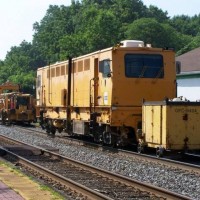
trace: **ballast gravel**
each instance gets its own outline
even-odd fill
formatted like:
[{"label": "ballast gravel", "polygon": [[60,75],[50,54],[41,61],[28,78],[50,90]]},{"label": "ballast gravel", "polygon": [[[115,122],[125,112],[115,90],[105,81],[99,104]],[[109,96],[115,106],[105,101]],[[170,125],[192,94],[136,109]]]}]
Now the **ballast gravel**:
[{"label": "ballast gravel", "polygon": [[129,156],[130,157],[126,157],[117,155],[107,152],[92,150],[86,147],[67,144],[62,142],[59,138],[43,137],[39,137],[39,136],[17,130],[13,127],[6,127],[0,125],[0,134],[5,135],[10,137],[30,144],[39,146],[46,145],[55,148],[59,149],[59,153],[70,158],[78,160],[97,167],[103,169],[111,171],[115,173],[119,174],[160,187],[180,194],[185,195],[195,200],[200,200],[200,174],[189,172],[178,168],[172,167],[167,166],[162,164],[152,162],[148,162],[138,158]]}]

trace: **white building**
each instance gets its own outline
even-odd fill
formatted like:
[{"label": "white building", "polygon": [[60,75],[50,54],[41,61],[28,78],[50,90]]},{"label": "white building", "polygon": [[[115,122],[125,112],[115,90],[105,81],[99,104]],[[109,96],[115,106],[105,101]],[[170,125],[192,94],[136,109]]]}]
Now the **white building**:
[{"label": "white building", "polygon": [[187,98],[188,100],[193,101],[200,100],[200,48],[197,48],[180,56],[176,57],[176,61],[182,62],[181,63],[181,73],[177,75],[177,96],[183,96]]},{"label": "white building", "polygon": [[193,101],[200,100],[200,72],[189,72],[187,73],[182,73],[178,75],[177,76],[177,96],[183,96],[187,98],[188,100]]}]

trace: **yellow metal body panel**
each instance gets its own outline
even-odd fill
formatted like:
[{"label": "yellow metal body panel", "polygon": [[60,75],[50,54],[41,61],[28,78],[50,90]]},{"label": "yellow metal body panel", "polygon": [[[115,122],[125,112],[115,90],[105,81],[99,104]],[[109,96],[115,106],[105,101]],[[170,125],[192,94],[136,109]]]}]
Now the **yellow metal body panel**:
[{"label": "yellow metal body panel", "polygon": [[148,134],[144,135],[146,136],[145,141],[148,143],[158,144],[160,145],[162,141],[162,137],[161,139],[162,133],[161,135],[162,129],[161,131],[162,123],[162,113],[161,106],[150,106],[146,107],[143,114],[145,119],[146,119],[147,117],[148,121],[144,120],[145,125],[144,125],[146,130],[145,133],[148,131]]},{"label": "yellow metal body panel", "polygon": [[[90,119],[90,110],[92,106],[92,112],[96,112],[100,114],[97,118],[97,122],[107,124],[116,127],[126,126],[133,127],[136,132],[138,123],[142,121],[142,103],[143,99],[154,100],[163,100],[165,97],[172,98],[176,97],[176,83],[175,60],[175,55],[173,51],[169,50],[164,50],[160,48],[134,47],[113,47],[72,59],[71,100],[71,119],[77,119],[87,121]],[[54,119],[56,118],[66,120],[66,106],[68,105],[67,101],[68,75],[67,73],[68,61],[58,63],[37,69],[37,81],[36,90],[37,106],[40,110],[43,106],[46,110],[45,117]],[[134,78],[130,78],[125,75],[125,63],[124,59],[127,54],[136,54],[153,55],[151,54],[161,55],[163,58],[164,78],[144,78],[140,77]],[[100,62],[103,60],[110,60],[110,77],[104,76],[100,71]],[[55,111],[59,107],[59,112]],[[37,108],[37,116],[39,112]]]},{"label": "yellow metal body panel", "polygon": [[163,102],[154,104],[149,102],[145,102],[143,106],[143,132],[145,135],[145,141],[149,147],[156,147],[161,146],[166,149],[177,150],[181,150],[185,148],[191,150],[195,150],[200,149],[200,136],[199,132],[200,128],[200,104],[195,102],[173,103],[166,104],[161,103]]},{"label": "yellow metal body panel", "polygon": [[111,114],[112,116],[111,120],[111,124],[114,126],[122,126],[124,125],[132,127],[137,127],[137,123],[142,120],[141,119],[142,115],[141,114],[141,107],[137,106],[139,107],[134,106],[136,107],[115,107],[117,108],[116,110],[112,110]]},{"label": "yellow metal body panel", "polygon": [[[123,108],[127,110],[126,117],[122,117],[118,124],[114,124],[120,126],[123,124],[127,126],[131,126],[135,128],[136,123],[135,118],[129,116],[140,115],[140,117],[142,112],[141,107],[143,99],[147,99],[153,101],[162,100],[166,97],[171,98],[175,97],[176,93],[176,83],[174,57],[174,52],[166,52],[159,49],[143,49],[137,48],[133,50],[133,48],[126,48],[128,49],[121,48],[113,52],[112,63],[114,69],[113,74],[112,82],[113,80],[112,97],[112,105],[116,106],[115,115],[110,116],[112,118],[111,122],[116,122],[115,116],[120,116],[121,110]],[[155,78],[127,78],[125,75],[124,62],[124,58],[126,54],[133,54],[159,54],[163,56],[164,62],[165,75],[163,79]],[[136,120],[142,121],[141,117]],[[139,111],[138,113],[138,107],[140,107]]]},{"label": "yellow metal body panel", "polygon": [[[95,59],[104,59],[111,58],[112,50],[104,53],[98,54],[92,56],[86,56],[79,58],[73,60],[72,72],[71,99],[71,119],[81,119],[87,121],[90,117],[89,109],[90,105],[90,96],[92,103],[92,107],[96,107],[96,111],[102,112],[102,116],[99,118],[99,122],[107,123],[110,119],[110,109],[111,105],[112,87],[112,79],[106,79],[103,75],[99,73],[97,78],[98,82],[94,83],[95,71]],[[40,83],[36,90],[37,106],[39,107],[43,107],[47,108],[46,117],[64,119],[66,119],[66,107],[68,104],[66,96],[67,96],[68,81],[68,60],[63,62],[42,68],[37,71],[37,80],[38,78]],[[61,74],[57,76],[52,74],[52,69],[55,69],[56,73],[56,68],[60,68],[65,65],[65,73]],[[97,90],[94,96],[95,84],[98,84]],[[60,107],[59,112],[54,111],[56,107]],[[63,91],[67,91],[65,95],[62,94]],[[76,112],[76,108],[78,108],[79,112]],[[84,61],[88,61],[89,59],[89,63]],[[97,97],[99,98],[97,102]],[[39,112],[36,113],[39,115]],[[106,112],[104,111],[106,108]]]}]

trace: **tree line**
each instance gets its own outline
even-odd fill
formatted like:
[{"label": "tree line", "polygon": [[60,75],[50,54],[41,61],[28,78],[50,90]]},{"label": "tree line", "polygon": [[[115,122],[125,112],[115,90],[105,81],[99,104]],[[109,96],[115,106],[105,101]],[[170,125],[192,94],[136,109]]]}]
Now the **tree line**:
[{"label": "tree line", "polygon": [[4,60],[0,60],[0,84],[8,80],[22,85],[23,91],[29,93],[34,93],[33,86],[35,82],[37,68],[59,61],[66,60],[69,56],[74,57],[112,46],[126,39],[131,39],[142,40],[146,43],[150,43],[155,47],[165,47],[174,48],[178,56],[184,53],[200,46],[200,15],[196,15],[192,17],[185,15],[169,17],[167,12],[160,9],[152,5],[148,7],[143,4],[142,0],[84,0],[80,1],[76,0],[71,0],[71,6],[63,6],[50,5],[45,15],[40,22],[35,22],[33,25],[34,34],[31,42],[22,41],[20,45],[11,47]]}]

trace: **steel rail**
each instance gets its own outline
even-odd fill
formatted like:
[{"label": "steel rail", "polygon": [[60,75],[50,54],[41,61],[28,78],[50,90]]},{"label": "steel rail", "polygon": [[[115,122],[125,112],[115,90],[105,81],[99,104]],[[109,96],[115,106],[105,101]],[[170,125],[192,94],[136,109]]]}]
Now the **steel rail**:
[{"label": "steel rail", "polygon": [[0,148],[1,150],[7,152],[5,153],[16,158],[18,163],[23,164],[21,165],[25,166],[31,170],[41,173],[45,176],[52,179],[52,180],[57,181],[63,185],[65,187],[69,188],[74,191],[81,194],[87,198],[85,199],[98,200],[114,200],[98,192],[86,187],[85,186],[75,182],[60,175],[43,167],[32,162],[14,153],[3,148]]},{"label": "steel rail", "polygon": [[[76,139],[70,138],[64,138],[64,140],[69,140],[69,144],[75,143],[76,144],[88,147],[90,147],[103,151],[107,150],[107,151],[111,153],[114,152],[119,154],[117,155],[126,156],[132,156],[144,159],[148,161],[157,162],[161,163],[159,164],[164,164],[169,165],[174,167],[178,167],[184,170],[189,170],[187,171],[193,172],[200,173],[200,166],[198,165],[187,163],[179,161],[173,160],[166,158],[158,158],[158,157],[145,154],[139,154],[139,153],[115,148],[104,146],[97,144],[84,141]],[[43,132],[31,130],[29,129],[19,127],[17,128],[22,129],[31,132],[36,132],[39,134],[44,134]],[[21,142],[22,144],[24,143],[22,142]]]},{"label": "steel rail", "polygon": [[[129,186],[137,188],[144,191],[147,191],[156,195],[158,195],[168,199],[174,199],[181,200],[179,199],[187,200],[192,199],[188,197],[180,194],[175,193],[165,189],[159,187],[153,186],[149,184],[140,182],[136,180],[117,174],[101,169],[95,167],[78,161],[76,161],[53,152],[51,152],[40,147],[36,147],[32,145],[28,145],[28,144],[21,142],[22,144],[36,148],[40,149],[43,153],[51,156],[52,157],[57,158],[65,162],[70,163],[77,166],[85,169],[86,170],[92,171],[92,172],[119,182]],[[11,139],[14,143],[15,140],[11,138]],[[19,160],[23,160],[21,156]],[[38,167],[35,163],[33,166],[37,166]],[[18,140],[15,141],[19,142]],[[51,173],[54,174],[56,173]]]}]

